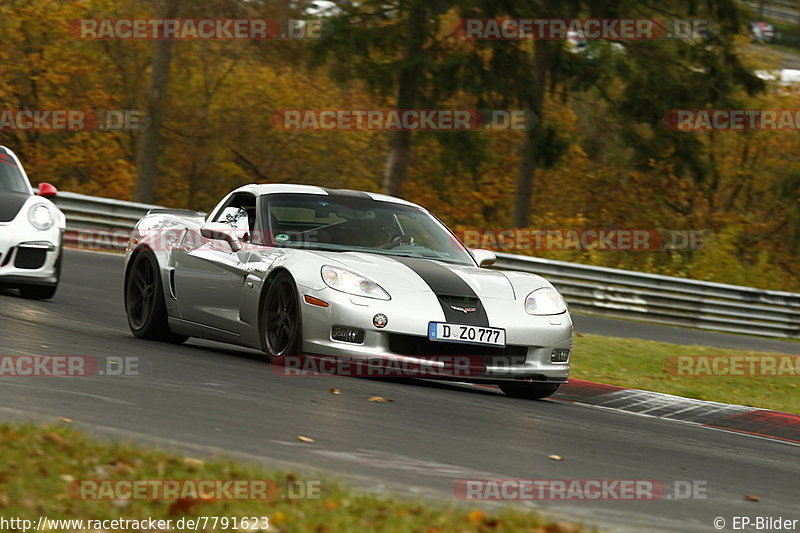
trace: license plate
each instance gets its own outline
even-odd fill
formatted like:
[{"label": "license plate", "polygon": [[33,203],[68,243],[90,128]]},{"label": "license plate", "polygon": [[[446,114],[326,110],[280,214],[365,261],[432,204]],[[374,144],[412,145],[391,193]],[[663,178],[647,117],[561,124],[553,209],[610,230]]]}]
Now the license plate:
[{"label": "license plate", "polygon": [[488,327],[456,324],[430,322],[428,332],[430,341],[437,341],[452,342],[485,345],[490,346],[505,347],[506,339],[506,333],[504,329]]}]

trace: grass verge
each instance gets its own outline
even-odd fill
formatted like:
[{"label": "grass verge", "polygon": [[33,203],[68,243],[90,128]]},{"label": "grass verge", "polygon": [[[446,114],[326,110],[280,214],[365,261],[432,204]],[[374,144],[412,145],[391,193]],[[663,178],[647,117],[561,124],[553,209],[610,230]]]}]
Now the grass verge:
[{"label": "grass verge", "polygon": [[[495,511],[472,509],[468,506],[391,499],[387,496],[375,496],[352,490],[341,484],[324,480],[301,479],[296,473],[269,471],[223,459],[206,461],[148,449],[135,445],[98,442],[66,426],[41,427],[32,425],[0,424],[0,517],[33,520],[34,528],[41,516],[54,519],[113,520],[170,519],[175,532],[178,519],[193,517],[227,517],[229,528],[200,526],[198,531],[259,531],[258,527],[232,528],[232,517],[265,517],[269,519],[269,532],[420,532],[424,533],[467,532],[577,533],[585,530],[571,522],[548,523],[533,513],[508,508]],[[136,480],[273,480],[281,490],[271,501],[176,499],[163,501],[127,500],[81,500],[76,485],[82,480]],[[283,498],[289,495],[299,495],[315,481],[319,481],[319,497],[303,499]],[[82,529],[74,525],[60,529],[73,531]]]},{"label": "grass verge", "polygon": [[694,345],[682,345],[653,341],[576,333],[571,377],[621,386],[660,392],[698,399],[743,405],[800,414],[800,406],[797,400],[800,396],[800,373],[788,374],[772,377],[730,376],[673,376],[667,369],[667,361],[675,356],[692,355],[741,355],[764,356],[768,353],[726,349]]}]

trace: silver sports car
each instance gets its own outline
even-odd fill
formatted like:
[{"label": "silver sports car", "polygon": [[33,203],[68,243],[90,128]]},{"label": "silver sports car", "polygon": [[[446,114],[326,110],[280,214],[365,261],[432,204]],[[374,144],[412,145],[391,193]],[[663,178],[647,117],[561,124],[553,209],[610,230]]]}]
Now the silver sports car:
[{"label": "silver sports car", "polygon": [[487,270],[496,258],[490,250],[468,250],[435,216],[416,204],[381,194],[291,184],[251,184],[232,191],[206,216],[189,210],[153,209],[137,223],[126,252],[125,303],[130,329],[136,337],[183,343],[190,335],[264,350],[269,361],[279,362],[289,357],[321,357],[355,361],[361,359],[448,366],[447,357],[469,357],[469,372],[438,374],[447,379],[498,384],[507,395],[537,399],[551,395],[568,378],[573,326],[567,307],[557,290],[542,277],[528,273]]}]

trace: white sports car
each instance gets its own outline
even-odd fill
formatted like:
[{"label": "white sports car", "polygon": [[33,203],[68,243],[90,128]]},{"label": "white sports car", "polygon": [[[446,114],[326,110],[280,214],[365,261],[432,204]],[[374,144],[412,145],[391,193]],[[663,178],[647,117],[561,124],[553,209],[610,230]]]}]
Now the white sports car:
[{"label": "white sports car", "polygon": [[65,216],[48,198],[56,195],[56,188],[43,182],[34,190],[17,156],[8,148],[0,146],[0,286],[18,288],[22,296],[27,298],[48,299],[54,295],[59,283]]},{"label": "white sports car", "polygon": [[137,223],[127,249],[125,275],[125,305],[131,332],[140,337],[179,343],[193,336],[262,349],[271,361],[299,354],[341,359],[376,358],[427,365],[444,357],[470,357],[471,373],[455,375],[443,372],[441,378],[497,383],[508,395],[531,398],[549,397],[568,378],[573,325],[564,300],[550,282],[534,274],[483,269],[496,260],[492,251],[467,249],[437,218],[418,205],[386,195],[301,185],[252,185],[242,186],[223,198],[207,218],[193,211],[154,209]]}]

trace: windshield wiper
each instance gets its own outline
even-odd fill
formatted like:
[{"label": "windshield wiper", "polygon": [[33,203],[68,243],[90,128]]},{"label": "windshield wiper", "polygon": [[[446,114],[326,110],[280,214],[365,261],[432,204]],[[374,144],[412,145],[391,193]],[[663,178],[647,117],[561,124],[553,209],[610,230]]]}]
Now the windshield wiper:
[{"label": "windshield wiper", "polygon": [[411,253],[395,252],[391,252],[385,255],[394,255],[402,257],[433,259],[450,263],[454,262],[452,260],[446,259],[439,255],[431,254],[417,253],[413,254]]},{"label": "windshield wiper", "polygon": [[333,248],[319,245],[319,244],[303,242],[304,243],[292,243],[287,245],[277,246],[275,247],[286,249],[299,249],[327,251],[339,252],[343,252],[352,251],[347,249],[337,248]]}]

